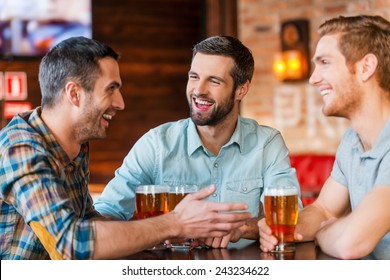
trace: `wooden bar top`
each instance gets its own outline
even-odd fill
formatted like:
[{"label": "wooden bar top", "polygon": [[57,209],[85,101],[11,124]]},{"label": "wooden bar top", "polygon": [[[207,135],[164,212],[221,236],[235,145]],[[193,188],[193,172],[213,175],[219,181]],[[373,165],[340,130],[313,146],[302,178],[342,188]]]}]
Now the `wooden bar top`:
[{"label": "wooden bar top", "polygon": [[315,246],[314,242],[307,242],[297,243],[295,253],[285,254],[279,254],[265,253],[260,250],[258,241],[242,239],[236,243],[230,243],[227,249],[209,249],[205,248],[183,249],[148,250],[143,251],[133,255],[128,256],[122,259],[133,260],[285,260],[329,260],[336,259],[321,251],[319,247]]}]

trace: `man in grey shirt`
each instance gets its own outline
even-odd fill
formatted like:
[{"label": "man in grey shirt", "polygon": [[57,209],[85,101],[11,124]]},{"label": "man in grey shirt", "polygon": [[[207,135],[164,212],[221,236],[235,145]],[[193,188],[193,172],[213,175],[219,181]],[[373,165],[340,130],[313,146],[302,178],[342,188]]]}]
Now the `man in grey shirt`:
[{"label": "man in grey shirt", "polygon": [[[344,117],[350,120],[351,126],[344,136],[336,154],[336,158],[331,175],[325,183],[316,202],[303,209],[300,213],[295,236],[297,240],[315,240],[324,252],[336,257],[346,259],[368,258],[373,259],[390,259],[390,107],[390,57],[387,53],[390,49],[390,23],[379,16],[341,17],[329,20],[320,26],[319,31],[320,37],[314,57],[315,68],[309,82],[318,87],[323,99],[323,113],[328,116]],[[271,236],[269,228],[262,219],[259,223],[261,248],[264,251],[272,250],[276,242],[275,237]]]}]

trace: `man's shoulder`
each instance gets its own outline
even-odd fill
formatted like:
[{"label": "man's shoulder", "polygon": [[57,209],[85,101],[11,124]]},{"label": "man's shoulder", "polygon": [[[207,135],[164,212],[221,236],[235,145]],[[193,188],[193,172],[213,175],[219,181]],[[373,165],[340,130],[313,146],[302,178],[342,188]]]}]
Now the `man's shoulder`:
[{"label": "man's shoulder", "polygon": [[7,126],[3,128],[0,132],[0,144],[1,150],[8,149],[14,146],[23,145],[29,145],[37,147],[41,141],[41,136],[21,117],[16,115],[8,124]]},{"label": "man's shoulder", "polygon": [[188,117],[187,119],[183,119],[176,121],[168,122],[160,125],[152,129],[151,128],[151,132],[159,134],[168,135],[179,135],[184,133],[187,128],[189,124],[190,119]]}]

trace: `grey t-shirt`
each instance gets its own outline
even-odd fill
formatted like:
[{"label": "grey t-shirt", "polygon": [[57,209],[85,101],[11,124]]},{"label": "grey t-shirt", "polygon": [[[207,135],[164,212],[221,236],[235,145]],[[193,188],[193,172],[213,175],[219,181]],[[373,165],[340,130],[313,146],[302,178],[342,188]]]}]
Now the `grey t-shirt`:
[{"label": "grey t-shirt", "polygon": [[[348,188],[352,212],[368,193],[376,186],[385,186],[390,187],[390,121],[388,121],[381,133],[374,147],[366,153],[363,149],[358,134],[351,128],[348,129],[343,138],[336,154],[336,158],[331,175],[334,180]],[[390,259],[390,231],[384,237],[377,245],[372,253],[367,257],[371,259]],[[390,211],[390,206],[383,211]],[[374,219],[377,217],[371,217]]]}]

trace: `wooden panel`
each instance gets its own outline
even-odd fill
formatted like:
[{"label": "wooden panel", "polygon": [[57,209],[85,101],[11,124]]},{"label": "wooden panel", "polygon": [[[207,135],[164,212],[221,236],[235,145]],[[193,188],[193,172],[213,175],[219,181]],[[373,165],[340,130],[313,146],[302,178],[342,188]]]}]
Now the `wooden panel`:
[{"label": "wooden panel", "polygon": [[109,136],[105,140],[91,142],[91,181],[95,183],[105,183],[113,177],[114,170],[119,167],[132,145],[146,132],[151,128],[165,122],[188,117],[188,107],[185,95],[186,81],[192,54],[191,47],[200,40],[203,32],[201,28],[202,16],[202,1],[196,0],[177,1],[151,0],[134,0],[130,1],[114,0],[94,0],[93,17],[94,37],[107,43],[121,54],[120,66],[123,83],[122,91],[126,106],[125,111],[118,113],[112,125],[109,129]]}]

